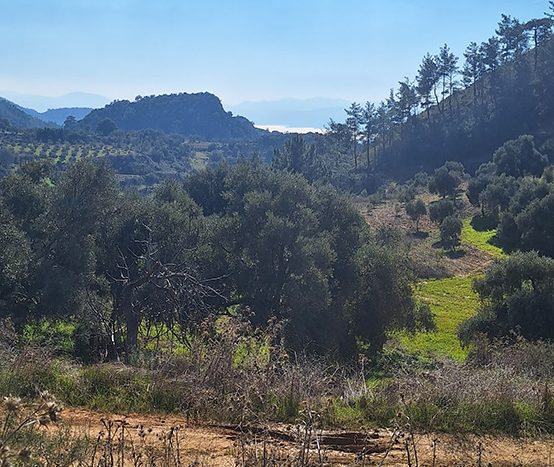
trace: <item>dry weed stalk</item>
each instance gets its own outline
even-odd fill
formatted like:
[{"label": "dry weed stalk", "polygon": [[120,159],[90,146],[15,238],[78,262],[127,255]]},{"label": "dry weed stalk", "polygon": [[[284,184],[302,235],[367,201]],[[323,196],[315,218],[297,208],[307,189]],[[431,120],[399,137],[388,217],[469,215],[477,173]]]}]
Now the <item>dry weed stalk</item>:
[{"label": "dry weed stalk", "polygon": [[[118,420],[102,419],[103,428],[99,433],[92,451],[91,460],[87,463],[87,467],[182,467],[189,464],[184,464],[181,443],[181,426],[172,426],[166,431],[154,434],[152,430],[140,425],[136,430],[131,427],[126,420]],[[150,438],[155,438],[151,444]]]},{"label": "dry weed stalk", "polygon": [[25,405],[23,401],[18,397],[10,396],[3,398],[3,408],[5,413],[2,424],[2,430],[0,434],[0,467],[10,467],[16,459],[22,462],[30,462],[34,454],[29,446],[14,449],[18,437],[27,431],[50,425],[59,421],[59,416],[62,409],[53,396],[46,391],[40,393],[40,398],[35,402],[29,405]]}]

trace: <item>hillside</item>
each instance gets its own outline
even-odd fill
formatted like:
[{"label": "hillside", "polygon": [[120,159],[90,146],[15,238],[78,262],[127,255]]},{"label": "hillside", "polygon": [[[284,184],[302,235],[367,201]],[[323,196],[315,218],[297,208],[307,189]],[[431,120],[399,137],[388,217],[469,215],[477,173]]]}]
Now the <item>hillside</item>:
[{"label": "hillside", "polygon": [[0,119],[7,120],[12,127],[19,128],[40,128],[54,125],[45,123],[45,122],[26,113],[18,106],[12,102],[0,97]]},{"label": "hillside", "polygon": [[[490,160],[492,153],[505,142],[525,134],[534,136],[539,147],[551,156],[551,140],[554,136],[554,102],[551,97],[554,84],[552,72],[554,61],[554,39],[543,43],[522,53],[514,55],[512,59],[499,62],[489,69],[484,68],[467,87],[455,91],[439,103],[395,123],[394,114],[389,117],[393,120],[392,131],[377,150],[377,167],[391,177],[400,180],[412,176],[419,171],[430,171],[448,160],[461,161],[472,173],[481,164]],[[399,93],[395,101],[388,102],[392,113],[399,111],[401,106]]]},{"label": "hillside", "polygon": [[101,109],[94,110],[80,122],[80,128],[95,130],[99,123],[106,119],[112,120],[118,129],[129,131],[133,130],[150,129],[160,130],[166,133],[174,133],[189,136],[195,136],[211,140],[222,139],[254,139],[264,134],[262,130],[256,129],[250,121],[243,117],[235,116],[225,111],[218,97],[209,93],[175,94],[145,97],[137,97],[134,102],[125,100],[115,101]]},{"label": "hillside", "polygon": [[72,116],[78,120],[82,119],[94,109],[86,107],[72,107],[49,109],[44,112],[39,112],[33,109],[20,107],[24,112],[42,121],[54,123],[58,125],[63,125],[67,117]]}]

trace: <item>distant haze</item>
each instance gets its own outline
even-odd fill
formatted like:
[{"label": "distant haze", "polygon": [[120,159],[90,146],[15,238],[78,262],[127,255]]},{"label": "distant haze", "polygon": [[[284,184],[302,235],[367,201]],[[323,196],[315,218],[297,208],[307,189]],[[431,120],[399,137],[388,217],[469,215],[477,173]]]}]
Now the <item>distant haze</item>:
[{"label": "distant haze", "polygon": [[286,98],[272,101],[248,102],[225,106],[235,114],[242,115],[251,120],[259,127],[282,130],[288,128],[301,129],[305,132],[315,129],[322,129],[328,122],[330,118],[337,120],[344,120],[345,114],[344,110],[349,104],[348,100],[323,98],[299,99]]},{"label": "distant haze", "polygon": [[0,90],[0,96],[5,98],[23,107],[32,109],[40,112],[44,112],[50,109],[69,108],[81,107],[94,108],[102,107],[109,103],[111,99],[100,95],[82,92],[74,92],[58,96],[46,96],[20,93]]},{"label": "distant haze", "polygon": [[[345,114],[344,109],[350,104],[348,100],[319,97],[303,99],[288,98],[256,102],[252,101],[231,105],[227,105],[223,102],[225,109],[236,115],[244,116],[255,123],[257,127],[273,131],[306,133],[321,131],[331,118],[339,121],[344,120]],[[42,112],[52,109],[71,108],[101,108],[113,100],[104,96],[82,92],[74,92],[55,97],[38,95],[22,94],[6,91],[0,91],[0,96],[14,102],[22,107]],[[59,124],[64,123],[51,118],[49,119]],[[82,114],[76,116],[82,119]],[[187,90],[175,90],[178,92]]]},{"label": "distant haze", "polygon": [[[406,76],[413,78],[425,52],[437,53],[445,41],[460,58],[470,41],[486,41],[493,33],[502,12],[524,20],[541,16],[548,7],[548,0],[468,0],[462,1],[426,0],[284,0],[274,1],[246,0],[159,0],[0,0],[0,42],[10,45],[0,48],[0,94],[24,106],[44,110],[56,107],[100,107],[114,98],[132,100],[137,95],[208,91],[220,97],[226,105],[250,101],[274,101],[288,97],[307,99],[318,96],[354,101],[381,101]],[[297,112],[288,125],[302,122],[319,127],[323,120],[313,114],[304,120]],[[250,117],[258,124],[278,124],[278,121],[262,121],[263,114],[253,113]],[[91,93],[84,96],[63,95],[77,90]],[[43,95],[64,97],[42,99]]]},{"label": "distant haze", "polygon": [[302,134],[313,133],[324,133],[324,128],[306,127],[295,127],[283,125],[254,125],[258,128],[272,132],[276,131],[282,133],[298,133]]}]

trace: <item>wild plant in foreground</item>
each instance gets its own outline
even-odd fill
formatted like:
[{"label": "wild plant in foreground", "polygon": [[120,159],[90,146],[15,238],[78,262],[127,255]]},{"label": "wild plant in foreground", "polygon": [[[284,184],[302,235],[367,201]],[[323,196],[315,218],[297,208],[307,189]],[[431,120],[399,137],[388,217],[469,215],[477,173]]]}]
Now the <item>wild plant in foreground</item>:
[{"label": "wild plant in foreground", "polygon": [[33,454],[32,449],[28,446],[20,447],[16,448],[18,438],[26,432],[50,425],[59,421],[59,416],[62,408],[51,394],[46,391],[40,393],[40,398],[34,403],[27,405],[18,397],[10,396],[3,398],[3,408],[4,414],[2,424],[2,430],[0,436],[0,467],[7,467],[12,465],[13,461],[17,459],[24,462],[28,462],[32,460]]},{"label": "wild plant in foreground", "polygon": [[135,427],[130,426],[126,420],[118,420],[102,419],[102,430],[99,432],[91,454],[86,463],[87,467],[122,467],[126,466],[139,467],[153,467],[157,466],[170,467],[178,467],[191,465],[183,460],[181,433],[181,426],[173,426],[156,434],[151,429],[142,425]]}]

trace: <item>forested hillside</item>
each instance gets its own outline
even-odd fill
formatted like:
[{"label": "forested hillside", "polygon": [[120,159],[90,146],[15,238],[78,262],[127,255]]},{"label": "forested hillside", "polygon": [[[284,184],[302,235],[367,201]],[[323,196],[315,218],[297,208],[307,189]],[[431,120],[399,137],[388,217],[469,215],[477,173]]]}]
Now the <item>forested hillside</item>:
[{"label": "forested hillside", "polygon": [[206,93],[189,94],[182,93],[169,95],[137,97],[134,102],[126,101],[116,101],[101,109],[94,110],[78,124],[78,128],[96,130],[101,123],[105,124],[107,120],[113,123],[115,128],[127,131],[145,129],[156,129],[164,132],[215,140],[220,139],[253,139],[261,136],[264,132],[255,128],[245,117],[235,117],[224,110],[220,100],[212,94]]},{"label": "forested hillside", "polygon": [[0,97],[0,128],[6,128],[9,126],[16,128],[40,128],[50,126],[54,126],[53,124],[49,124],[37,118],[27,114],[16,104]]},{"label": "forested hillside", "polygon": [[344,123],[330,121],[328,136],[335,139],[340,152],[349,159],[353,172],[352,179],[372,190],[372,179],[363,174],[379,174],[399,180],[412,176],[419,171],[429,171],[449,160],[461,161],[469,171],[474,171],[482,163],[491,159],[492,153],[506,141],[527,134],[534,136],[537,145],[550,154],[554,132],[554,101],[552,97],[554,85],[554,42],[552,32],[554,8],[544,16],[524,22],[503,14],[493,37],[480,44],[473,42],[468,45],[462,61],[445,44],[436,54],[426,53],[414,79],[406,78],[391,90],[389,98],[379,103],[368,102],[363,106],[355,102],[346,110],[347,118]]}]

